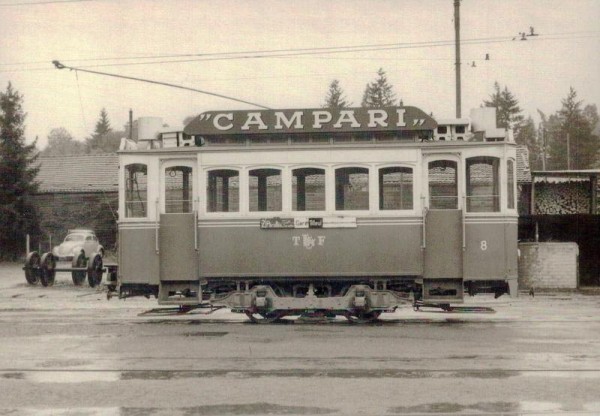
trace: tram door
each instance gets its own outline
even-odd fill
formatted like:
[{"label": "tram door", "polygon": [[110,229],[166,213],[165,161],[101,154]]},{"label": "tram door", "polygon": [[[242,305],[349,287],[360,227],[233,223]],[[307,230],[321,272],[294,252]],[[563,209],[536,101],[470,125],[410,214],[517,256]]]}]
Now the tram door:
[{"label": "tram door", "polygon": [[161,210],[159,228],[159,255],[160,265],[159,269],[161,284],[166,281],[173,282],[184,282],[198,281],[199,265],[198,259],[197,222],[197,208],[194,197],[194,185],[195,162],[170,161],[162,164],[161,169]]},{"label": "tram door", "polygon": [[463,256],[463,215],[458,192],[459,187],[458,162],[453,160],[429,160],[427,164],[427,208],[424,214],[424,234],[423,301],[447,302],[462,300]]}]

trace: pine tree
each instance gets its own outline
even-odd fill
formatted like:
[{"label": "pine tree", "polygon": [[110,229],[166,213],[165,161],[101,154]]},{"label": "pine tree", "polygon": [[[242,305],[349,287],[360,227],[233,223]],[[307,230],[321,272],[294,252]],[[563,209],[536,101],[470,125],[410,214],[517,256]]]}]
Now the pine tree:
[{"label": "pine tree", "polygon": [[100,117],[96,124],[95,129],[94,135],[97,136],[102,136],[112,130],[110,123],[108,119],[108,115],[105,108],[102,108],[101,112],[100,113]]},{"label": "pine tree", "polygon": [[555,169],[586,169],[594,166],[600,147],[600,139],[593,132],[598,122],[598,115],[595,106],[586,106],[585,110],[581,108],[582,101],[578,101],[576,91],[571,87],[567,97],[561,101],[563,107],[548,121],[553,121],[553,127],[549,132],[549,146],[550,168]]},{"label": "pine tree", "polygon": [[515,141],[517,144],[526,146],[528,149],[530,166],[532,170],[541,170],[543,167],[541,146],[538,140],[538,133],[533,118],[530,116],[521,123],[518,129],[515,133]]},{"label": "pine tree", "polygon": [[522,112],[517,99],[508,89],[506,85],[503,90],[501,89],[499,83],[495,81],[494,86],[494,93],[491,95],[489,100],[484,100],[483,105],[486,107],[495,107],[497,110],[496,114],[497,122],[497,126],[501,128],[517,130],[520,124],[524,119]]},{"label": "pine tree", "polygon": [[362,101],[361,103],[362,107],[371,108],[379,108],[383,107],[394,106],[396,102],[396,97],[393,91],[393,86],[388,81],[385,72],[381,67],[377,73],[378,77],[374,82],[367,84],[364,92]]},{"label": "pine tree", "polygon": [[324,108],[337,109],[349,108],[352,104],[347,102],[344,93],[339,84],[339,81],[336,79],[331,82],[325,99],[325,103],[323,105]]},{"label": "pine tree", "polygon": [[88,153],[106,153],[115,151],[119,146],[121,133],[116,135],[112,134],[112,130],[106,109],[102,108],[99,118],[96,124],[94,132],[90,137],[86,139],[86,145]]},{"label": "pine tree", "polygon": [[15,260],[24,252],[25,237],[28,233],[36,236],[39,232],[39,225],[35,209],[30,200],[31,195],[37,191],[38,184],[34,181],[39,169],[34,166],[37,157],[36,142],[26,146],[24,134],[25,129],[24,122],[26,115],[23,110],[22,105],[23,97],[15,90],[10,82],[5,92],[0,92],[0,259]]}]

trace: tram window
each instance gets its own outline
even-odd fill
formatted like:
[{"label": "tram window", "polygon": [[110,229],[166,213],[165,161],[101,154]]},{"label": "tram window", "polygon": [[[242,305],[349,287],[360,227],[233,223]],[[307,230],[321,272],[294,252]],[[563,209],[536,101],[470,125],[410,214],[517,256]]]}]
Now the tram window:
[{"label": "tram window", "polygon": [[249,171],[249,209],[251,212],[262,211],[282,211],[282,194],[281,171],[277,169],[266,169],[255,169]]},{"label": "tram window", "polygon": [[467,212],[496,212],[500,210],[499,179],[499,158],[491,157],[475,157],[466,159],[466,166]]},{"label": "tram window", "polygon": [[192,168],[185,166],[173,166],[165,169],[165,213],[188,213],[193,211],[193,189]]},{"label": "tram window", "polygon": [[510,159],[507,162],[507,209],[515,209],[515,197],[514,186],[515,182],[514,173],[514,161]]},{"label": "tram window", "polygon": [[294,211],[325,211],[325,170],[317,168],[300,168],[292,170],[292,206]]},{"label": "tram window", "polygon": [[399,139],[396,131],[388,132],[384,132],[386,131],[382,132],[378,132],[376,136],[375,137],[375,141],[378,142],[389,142],[396,141]]},{"label": "tram window", "polygon": [[428,169],[429,199],[429,204],[431,209],[458,209],[458,189],[457,162],[448,160],[439,160],[437,161],[429,162]]},{"label": "tram window", "polygon": [[350,134],[336,134],[333,139],[334,143],[348,143],[352,141],[352,135]]},{"label": "tram window", "polygon": [[355,167],[344,168],[336,169],[335,174],[335,188],[336,210],[369,210],[369,173],[367,168]]},{"label": "tram window", "polygon": [[329,134],[324,134],[315,133],[311,134],[310,139],[311,143],[318,144],[329,144],[331,140],[331,135]]},{"label": "tram window", "polygon": [[368,133],[355,133],[352,138],[354,142],[372,142],[374,137],[372,134]]},{"label": "tram window", "polygon": [[138,218],[147,216],[147,166],[144,164],[131,164],[125,166],[125,218]]},{"label": "tram window", "polygon": [[413,173],[411,168],[403,167],[391,167],[379,169],[379,206],[380,210],[406,210],[413,209]]},{"label": "tram window", "polygon": [[294,144],[306,144],[310,142],[310,139],[308,135],[300,134],[295,134],[291,136],[291,143]]},{"label": "tram window", "polygon": [[208,212],[239,212],[239,174],[237,170],[222,169],[208,172],[207,185],[207,208]]}]

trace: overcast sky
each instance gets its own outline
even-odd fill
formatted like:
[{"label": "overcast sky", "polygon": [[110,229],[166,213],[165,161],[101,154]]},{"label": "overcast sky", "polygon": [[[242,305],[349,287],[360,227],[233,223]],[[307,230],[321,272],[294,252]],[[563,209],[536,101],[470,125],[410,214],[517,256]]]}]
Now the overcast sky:
[{"label": "overcast sky", "polygon": [[[455,116],[455,96],[453,0],[323,0],[289,1],[176,0],[162,1],[140,0],[0,0],[0,89],[5,90],[9,80],[24,97],[28,142],[39,136],[39,147],[44,148],[51,128],[64,127],[80,140],[92,133],[101,109],[105,107],[113,127],[120,130],[127,121],[130,107],[135,116],[158,116],[171,126],[180,126],[185,117],[210,110],[257,108],[208,95],[134,81],[53,68],[51,61],[56,59],[69,66],[181,85],[232,97],[273,108],[312,108],[322,106],[330,82],[337,78],[349,101],[359,107],[366,83],[373,81],[380,66],[385,70],[398,98],[441,119]],[[462,0],[461,9],[463,117],[492,93],[495,80],[515,93],[526,115],[537,116],[537,108],[549,114],[559,109],[572,85],[583,102],[600,104],[600,0]],[[519,41],[519,32],[530,32],[530,25],[539,36]],[[334,53],[316,53],[315,48],[333,48]],[[259,51],[286,50],[270,57]],[[371,45],[352,52],[340,48]]]}]

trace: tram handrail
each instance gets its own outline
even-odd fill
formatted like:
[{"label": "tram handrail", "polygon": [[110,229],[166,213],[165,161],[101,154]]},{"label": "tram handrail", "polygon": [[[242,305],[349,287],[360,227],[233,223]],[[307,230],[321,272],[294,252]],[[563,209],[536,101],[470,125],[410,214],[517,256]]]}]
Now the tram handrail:
[{"label": "tram handrail", "polygon": [[[198,207],[196,206],[194,210],[194,247],[196,252],[198,252],[199,251],[198,246]],[[200,203],[198,199],[195,200],[196,204]]]},{"label": "tram handrail", "polygon": [[156,214],[155,219],[155,248],[156,254],[159,254],[159,200],[160,199],[156,198],[155,203],[155,210]]},{"label": "tram handrail", "polygon": [[426,217],[428,212],[428,208],[425,206],[423,206],[423,210],[422,213],[423,217],[422,232],[422,243],[421,247],[423,250],[426,249]]},{"label": "tram handrail", "polygon": [[461,213],[462,219],[462,248],[464,252],[466,249],[466,226],[465,222],[466,216],[466,197],[463,193],[462,197],[463,201]]}]

